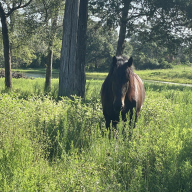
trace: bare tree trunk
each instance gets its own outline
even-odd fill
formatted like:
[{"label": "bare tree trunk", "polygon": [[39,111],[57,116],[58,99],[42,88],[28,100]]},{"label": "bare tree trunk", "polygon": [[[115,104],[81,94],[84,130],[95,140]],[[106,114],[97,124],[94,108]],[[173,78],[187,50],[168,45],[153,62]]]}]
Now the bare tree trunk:
[{"label": "bare tree trunk", "polygon": [[53,54],[53,50],[51,45],[48,50],[47,61],[46,75],[45,86],[45,91],[48,92],[51,90],[51,84],[52,72],[52,68]]},{"label": "bare tree trunk", "polygon": [[48,49],[47,62],[46,74],[45,87],[45,91],[47,92],[51,91],[51,85],[52,71],[53,55],[53,47],[55,35],[56,34],[57,20],[59,12],[59,10],[56,10],[54,18],[52,23],[51,28],[50,40]]},{"label": "bare tree trunk", "polygon": [[65,8],[65,12],[63,26],[63,37],[61,53],[61,60],[59,80],[59,96],[66,96],[70,97],[71,95],[75,95],[79,96],[84,97],[85,91],[85,60],[86,38],[87,20],[88,0],[66,0]]},{"label": "bare tree trunk", "polygon": [[86,82],[85,69],[85,58],[87,37],[86,34],[87,28],[88,10],[88,0],[81,0],[80,3],[79,16],[78,29],[77,48],[77,52],[76,69],[78,73],[78,77],[77,81],[79,82],[78,91],[78,95],[84,98],[85,94],[85,86]]},{"label": "bare tree trunk", "polygon": [[65,7],[65,11],[63,25],[63,36],[61,54],[60,74],[59,75],[59,96],[69,96],[77,93],[75,89],[77,85],[75,79],[77,74],[75,69],[76,65],[76,60],[77,32],[78,26],[79,8],[80,0],[66,0]]},{"label": "bare tree trunk", "polygon": [[96,60],[95,63],[95,69],[93,70],[97,71],[98,67],[98,64]]},{"label": "bare tree trunk", "polygon": [[8,13],[5,13],[4,9],[3,8],[1,1],[0,4],[0,13],[2,28],[3,41],[4,51],[5,69],[5,88],[12,89],[12,84],[11,67],[11,57],[10,46],[7,22],[7,17],[11,15],[15,10],[26,7],[27,6],[33,1],[31,0],[28,1],[28,2],[22,5],[22,1],[16,6],[14,2],[13,3],[11,9],[8,5]]},{"label": "bare tree trunk", "polygon": [[123,0],[124,8],[123,6],[122,12],[122,16],[121,20],[120,29],[118,43],[117,48],[116,55],[121,55],[123,54],[124,46],[125,39],[126,33],[126,29],[127,21],[129,6],[131,2],[131,0]]},{"label": "bare tree trunk", "polygon": [[9,41],[8,28],[7,24],[6,15],[4,11],[1,2],[0,4],[0,14],[2,26],[3,43],[4,49],[4,54],[5,70],[5,86],[6,88],[10,88],[11,90],[12,86],[12,82],[11,69],[11,59],[10,50]]}]

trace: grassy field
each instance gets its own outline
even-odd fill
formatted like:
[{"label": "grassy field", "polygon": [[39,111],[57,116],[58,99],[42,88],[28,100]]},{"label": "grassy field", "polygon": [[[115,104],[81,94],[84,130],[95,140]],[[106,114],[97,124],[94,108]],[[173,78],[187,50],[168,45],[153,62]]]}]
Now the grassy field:
[{"label": "grassy field", "polygon": [[[167,69],[149,70],[135,70],[136,73],[144,80],[152,80],[163,81],[179,83],[188,84],[192,84],[192,67],[184,66],[177,66],[171,69]],[[88,80],[92,79],[97,80],[103,80],[106,78],[107,74],[107,73],[88,72],[87,71],[86,76]],[[27,69],[23,70],[19,69],[15,69],[15,71],[19,71],[25,73],[34,73],[45,74],[45,69]],[[54,76],[58,76],[59,72],[58,70],[54,69],[53,72]]]},{"label": "grassy field", "polygon": [[[47,95],[43,92],[44,86],[44,79],[13,79],[13,92],[7,94],[4,90],[4,79],[0,79],[0,191],[6,192],[13,191],[87,191],[109,191],[170,192],[184,191],[187,192],[192,192],[192,89],[190,88],[158,84],[153,84],[145,83],[146,95],[146,99],[136,126],[132,131],[132,137],[124,137],[121,132],[123,126],[121,122],[118,126],[119,135],[118,138],[109,140],[105,129],[99,94],[102,80],[91,80],[87,82],[86,89],[86,97],[83,101],[79,98],[75,97],[74,102],[64,97],[62,101],[57,101],[58,86],[58,79],[52,79],[52,92]],[[125,132],[128,136],[129,129],[127,124]],[[103,137],[101,129],[105,132]]]},{"label": "grassy field", "polygon": [[[172,69],[167,69],[149,70],[135,70],[135,74],[136,73],[144,80],[150,80],[163,81],[179,83],[186,84],[192,84],[192,67],[184,66],[178,66]],[[86,73],[88,79],[94,78],[92,79],[97,79],[104,80],[107,75],[107,73]]]},{"label": "grassy field", "polygon": [[166,69],[152,70],[148,70],[136,71],[136,72],[142,79],[151,80],[163,81],[179,83],[188,84],[192,84],[192,67],[181,66],[170,69]]}]

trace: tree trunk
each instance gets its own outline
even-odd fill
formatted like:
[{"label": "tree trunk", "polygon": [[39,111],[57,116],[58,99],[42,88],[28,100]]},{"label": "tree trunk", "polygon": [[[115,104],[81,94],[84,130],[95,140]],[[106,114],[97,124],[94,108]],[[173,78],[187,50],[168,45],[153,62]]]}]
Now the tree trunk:
[{"label": "tree trunk", "polygon": [[63,26],[63,37],[61,53],[61,62],[59,80],[59,96],[66,96],[70,97],[72,95],[76,95],[84,98],[85,90],[85,60],[86,38],[87,20],[88,0],[66,0],[65,8],[65,12]]},{"label": "tree trunk", "polygon": [[45,86],[45,90],[46,92],[50,92],[51,90],[51,85],[52,71],[53,55],[53,47],[55,35],[56,34],[57,20],[59,12],[59,9],[57,9],[55,13],[55,15],[52,23],[51,26],[50,40],[48,49],[47,62],[46,75]]},{"label": "tree trunk", "polygon": [[46,76],[45,86],[45,90],[46,92],[50,92],[51,90],[51,85],[52,71],[52,67],[53,55],[53,51],[52,46],[50,46],[48,51],[47,60]]},{"label": "tree trunk", "polygon": [[78,27],[77,46],[77,53],[76,68],[78,76],[76,77],[78,78],[77,81],[80,82],[78,88],[78,96],[81,96],[83,99],[85,95],[85,86],[86,82],[85,69],[85,61],[87,36],[86,35],[87,28],[88,10],[88,0],[82,0],[80,1],[79,18]]},{"label": "tree trunk", "polygon": [[[15,18],[14,11],[9,17],[10,20],[9,25],[9,34],[14,34],[14,29],[15,21],[16,19]],[[9,43],[10,53],[11,63],[11,67],[13,67],[13,62],[12,64],[13,59],[12,54],[13,56],[12,52],[13,54],[13,39],[9,39]],[[13,8],[15,6],[15,2],[13,2]]]},{"label": "tree trunk", "polygon": [[97,71],[98,67],[97,60],[95,62],[95,71]]},{"label": "tree trunk", "polygon": [[123,6],[122,12],[122,16],[121,20],[120,29],[118,43],[117,48],[116,55],[121,55],[123,54],[124,46],[125,39],[126,35],[126,29],[127,21],[129,6],[131,2],[131,0],[123,0],[124,8]]},{"label": "tree trunk", "polygon": [[5,88],[10,88],[11,90],[12,86],[12,82],[11,69],[11,59],[10,50],[9,41],[8,28],[7,23],[6,16],[1,3],[0,4],[0,14],[2,26],[3,43],[4,50],[4,54],[5,70]]}]

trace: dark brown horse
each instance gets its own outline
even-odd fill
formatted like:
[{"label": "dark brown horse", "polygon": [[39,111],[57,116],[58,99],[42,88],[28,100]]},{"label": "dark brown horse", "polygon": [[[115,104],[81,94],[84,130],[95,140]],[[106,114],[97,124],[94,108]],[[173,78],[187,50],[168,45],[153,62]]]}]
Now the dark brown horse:
[{"label": "dark brown horse", "polygon": [[119,121],[119,119],[120,113],[123,120],[126,121],[126,115],[129,111],[130,115],[130,119],[132,119],[133,115],[133,108],[135,108],[136,113],[135,121],[136,121],[145,98],[145,90],[142,81],[138,75],[133,72],[132,65],[133,60],[132,57],[128,60],[126,57],[122,56],[114,56],[113,59],[110,71],[103,84],[101,90],[101,98],[103,110],[103,112],[106,122],[106,127],[109,128],[112,120],[112,126],[116,127],[116,125]]}]

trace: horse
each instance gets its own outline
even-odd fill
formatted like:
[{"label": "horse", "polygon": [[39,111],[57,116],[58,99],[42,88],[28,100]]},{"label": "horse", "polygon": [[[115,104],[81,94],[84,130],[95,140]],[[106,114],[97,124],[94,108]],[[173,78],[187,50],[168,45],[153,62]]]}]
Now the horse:
[{"label": "horse", "polygon": [[[105,118],[106,124],[106,128],[108,129],[110,128],[110,124],[112,121],[112,125],[115,129],[117,124],[120,120],[120,115],[123,121],[127,121],[126,117],[129,112],[130,116],[130,123],[134,113],[135,114],[134,125],[137,120],[139,113],[144,102],[145,96],[145,90],[142,81],[138,75],[133,72],[132,64],[133,64],[133,57],[128,58],[124,56],[114,56],[112,62],[110,70],[101,88],[101,101],[103,110],[103,114]],[[135,107],[135,113],[132,111]]]}]

